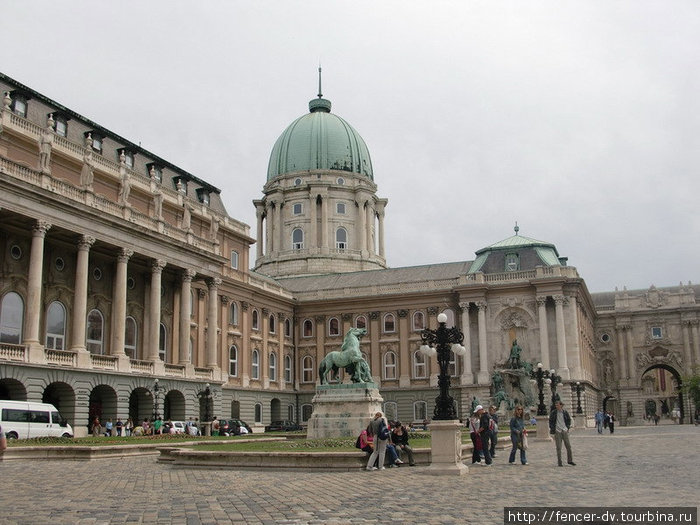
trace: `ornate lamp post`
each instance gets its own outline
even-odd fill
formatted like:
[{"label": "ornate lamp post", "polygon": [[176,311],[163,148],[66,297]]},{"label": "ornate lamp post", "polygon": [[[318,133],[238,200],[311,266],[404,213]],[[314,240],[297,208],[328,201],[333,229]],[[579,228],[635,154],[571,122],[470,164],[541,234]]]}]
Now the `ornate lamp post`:
[{"label": "ornate lamp post", "polygon": [[575,384],[575,390],[577,398],[577,405],[576,412],[577,414],[581,414],[583,413],[581,403],[581,394],[582,388],[579,380]]},{"label": "ornate lamp post", "polygon": [[458,416],[456,411],[454,399],[449,395],[450,379],[449,372],[450,350],[459,355],[466,355],[466,350],[461,344],[464,338],[463,333],[455,327],[450,328],[446,327],[447,316],[442,312],[437,318],[439,325],[437,330],[425,329],[420,333],[423,344],[419,349],[426,355],[436,355],[440,370],[438,381],[440,392],[436,399],[433,420],[457,420]]},{"label": "ornate lamp post", "polygon": [[197,395],[200,400],[200,408],[203,403],[203,419],[202,424],[208,423],[211,418],[210,407],[213,396],[209,383],[206,383],[205,388],[197,393]]},{"label": "ornate lamp post", "polygon": [[549,378],[549,371],[543,369],[542,363],[538,363],[536,370],[531,371],[531,376],[535,379],[537,383],[538,393],[538,400],[539,402],[537,410],[537,416],[543,416],[547,415],[546,406],[544,402],[544,395],[543,391],[545,380]]},{"label": "ornate lamp post", "polygon": [[562,378],[556,374],[555,370],[551,369],[549,372],[550,383],[552,395],[551,398],[551,406],[550,410],[554,410],[555,401],[560,400],[560,396],[556,393],[557,385],[562,382]]},{"label": "ornate lamp post", "polygon": [[159,397],[162,390],[162,387],[159,386],[159,379],[155,377],[153,389],[154,401],[154,405],[153,420],[157,419],[159,415]]},{"label": "ornate lamp post", "polygon": [[437,356],[439,367],[438,383],[440,392],[436,399],[433,420],[430,426],[431,436],[431,464],[426,473],[437,475],[462,475],[467,473],[468,469],[462,462],[461,443],[461,423],[459,422],[454,399],[449,394],[450,381],[449,370],[451,352],[460,355],[466,355],[466,349],[461,345],[464,335],[456,327],[446,328],[447,316],[442,312],[437,318],[439,325],[436,330],[425,329],[421,332],[422,344],[419,351],[427,356]]}]

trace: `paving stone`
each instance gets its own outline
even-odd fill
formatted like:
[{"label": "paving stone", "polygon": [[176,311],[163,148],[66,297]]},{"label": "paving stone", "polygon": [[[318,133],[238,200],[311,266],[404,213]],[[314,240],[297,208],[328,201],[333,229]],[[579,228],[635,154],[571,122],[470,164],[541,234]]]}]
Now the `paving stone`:
[{"label": "paving stone", "polygon": [[575,466],[557,467],[554,443],[532,441],[528,453],[529,466],[509,465],[507,450],[499,454],[492,467],[471,467],[465,477],[436,477],[425,474],[425,467],[388,469],[384,471],[335,472],[228,470],[177,467],[141,457],[84,461],[13,460],[0,463],[4,488],[0,493],[0,524],[68,524],[95,525],[123,523],[219,524],[377,524],[381,523],[460,524],[466,523],[503,524],[503,506],[697,506],[700,427],[686,426],[619,427],[614,434],[598,435],[595,430],[577,430],[571,437]]}]

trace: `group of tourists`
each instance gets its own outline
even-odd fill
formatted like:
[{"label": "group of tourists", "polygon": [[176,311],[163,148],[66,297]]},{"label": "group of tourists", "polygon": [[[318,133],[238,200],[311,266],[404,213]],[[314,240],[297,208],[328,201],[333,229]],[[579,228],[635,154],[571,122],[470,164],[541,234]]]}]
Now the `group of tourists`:
[{"label": "group of tourists", "polygon": [[[608,411],[604,413],[602,409],[600,409],[595,413],[594,420],[596,425],[597,433],[602,434],[604,428],[607,428],[612,435],[614,432],[614,425],[617,420],[612,412]],[[658,424],[658,420],[654,422]]]},{"label": "group of tourists", "polygon": [[[487,411],[482,405],[476,405],[473,413],[467,422],[470,432],[470,436],[473,445],[472,460],[473,465],[491,466],[496,455],[496,446],[498,441],[499,419],[496,406],[490,406]],[[526,446],[527,432],[525,428],[524,413],[522,406],[516,406],[510,424],[512,448],[509,460],[509,464],[515,464],[515,453],[520,449],[520,460],[523,465],[527,465],[526,452]]]},{"label": "group of tourists", "polygon": [[381,412],[377,412],[373,419],[357,438],[356,447],[364,451],[369,455],[366,469],[370,471],[375,470],[385,470],[385,460],[390,468],[404,464],[403,457],[408,460],[410,466],[416,466],[412,449],[409,445],[408,429],[399,421],[386,422]]},{"label": "group of tourists", "polygon": [[[130,417],[124,422],[121,418],[117,418],[115,423],[110,417],[102,424],[99,417],[95,416],[91,423],[91,432],[94,437],[104,436],[107,437],[115,436],[120,437],[160,435],[167,434],[174,434],[184,431],[175,426],[171,420],[164,420],[158,414],[153,419],[145,418],[140,425],[135,425],[134,421]],[[191,418],[185,424],[184,432],[190,435],[195,436],[200,435],[198,419],[193,420]]]}]

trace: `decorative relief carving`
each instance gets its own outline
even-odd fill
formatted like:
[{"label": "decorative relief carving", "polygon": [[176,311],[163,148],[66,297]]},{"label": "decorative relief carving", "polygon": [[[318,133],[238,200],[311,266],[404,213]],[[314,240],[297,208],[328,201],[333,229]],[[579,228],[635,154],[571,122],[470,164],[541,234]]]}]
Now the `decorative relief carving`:
[{"label": "decorative relief carving", "polygon": [[399,318],[406,318],[408,315],[408,310],[406,309],[399,309],[397,313],[398,313]]},{"label": "decorative relief carving", "polygon": [[427,313],[430,315],[437,315],[438,311],[439,311],[438,307],[437,307],[432,306],[427,308]]},{"label": "decorative relief carving", "polygon": [[500,324],[502,329],[507,330],[514,327],[519,328],[527,328],[528,326],[527,321],[519,312],[515,311],[505,312],[501,317]]},{"label": "decorative relief carving", "polygon": [[246,311],[249,309],[250,305],[248,302],[242,301],[241,302],[241,306],[242,310]]},{"label": "decorative relief carving", "polygon": [[343,313],[341,316],[342,320],[347,322],[352,320],[352,314],[347,313]]},{"label": "decorative relief carving", "polygon": [[665,305],[667,303],[667,299],[668,293],[658,290],[653,286],[651,286],[648,292],[644,294],[646,306],[650,308],[655,309]]},{"label": "decorative relief carving", "polygon": [[206,296],[206,291],[202,288],[198,288],[197,290],[198,296],[200,299],[204,299]]},{"label": "decorative relief carving", "polygon": [[642,353],[636,355],[636,361],[637,369],[647,368],[656,365],[663,364],[679,368],[683,368],[683,362],[681,354],[675,351],[666,351],[666,355],[660,355],[664,352],[659,352],[658,349],[654,349],[653,353],[657,355],[649,355],[653,352]]},{"label": "decorative relief carving", "polygon": [[371,320],[376,320],[379,318],[380,312],[378,311],[373,311],[369,313],[369,315]]}]

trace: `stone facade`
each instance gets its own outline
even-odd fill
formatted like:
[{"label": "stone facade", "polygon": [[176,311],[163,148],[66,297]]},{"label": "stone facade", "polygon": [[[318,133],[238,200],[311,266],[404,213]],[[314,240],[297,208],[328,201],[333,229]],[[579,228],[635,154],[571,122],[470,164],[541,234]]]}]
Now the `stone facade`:
[{"label": "stone facade", "polygon": [[[249,271],[250,228],[225,212],[219,189],[6,76],[0,75],[0,299],[0,398],[52,401],[79,433],[85,433],[91,416],[149,418],[157,408],[171,419],[205,418],[201,395],[208,382],[214,394],[211,416],[240,418],[259,428],[275,419],[308,420],[318,378],[317,367],[325,353],[339,348],[347,328],[364,325],[369,332],[361,343],[389,417],[409,422],[430,419],[437,390],[437,361],[417,354],[422,327],[437,327],[437,314],[446,310],[450,322],[464,330],[467,356],[457,356],[450,372],[461,418],[468,414],[473,396],[486,401],[493,368],[506,360],[513,338],[524,348],[522,358],[556,370],[565,380],[558,390],[567,403],[576,406],[575,386],[578,381],[583,413],[590,417],[604,401],[624,422],[641,420],[651,400],[672,409],[678,397],[663,377],[648,375],[659,370],[678,378],[700,362],[698,286],[590,294],[581,275],[564,261],[540,256],[545,246],[508,242],[503,261],[520,253],[519,266],[511,272],[487,260],[479,271],[470,271],[473,261],[404,268],[386,268],[383,240],[385,199],[377,198],[375,181],[361,175],[333,169],[285,174],[264,184],[264,199],[254,202],[258,213],[256,271]],[[334,234],[343,227],[348,245],[339,248]],[[295,228],[303,229],[304,245],[293,247]],[[681,410],[687,422],[694,408],[684,401]]]}]

